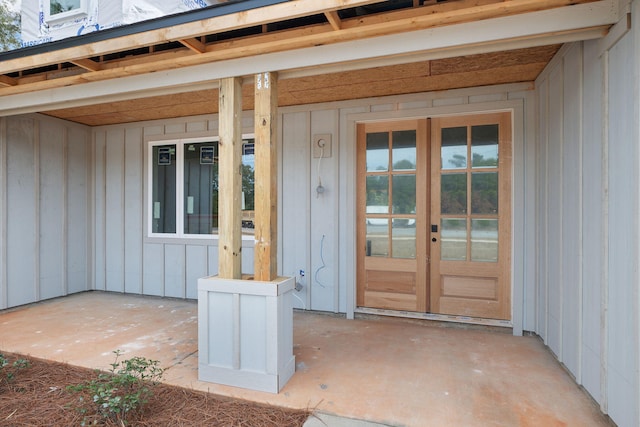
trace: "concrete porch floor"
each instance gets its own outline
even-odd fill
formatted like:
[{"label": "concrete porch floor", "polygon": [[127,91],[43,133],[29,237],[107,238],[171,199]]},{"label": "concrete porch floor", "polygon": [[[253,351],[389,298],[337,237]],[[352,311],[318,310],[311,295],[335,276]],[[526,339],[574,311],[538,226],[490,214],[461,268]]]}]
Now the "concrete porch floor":
[{"label": "concrete porch floor", "polygon": [[108,368],[116,349],[124,350],[125,357],[140,356],[159,360],[166,370],[164,381],[171,384],[264,403],[297,408],[314,408],[322,412],[395,426],[604,426],[611,425],[586,393],[576,385],[537,337],[515,337],[505,332],[389,318],[350,320],[335,316],[311,313],[294,313],[294,350],[297,368],[293,377],[279,394],[263,393],[197,381],[197,302],[97,292],[89,292],[48,301],[0,313],[0,350],[60,361],[91,368]]}]

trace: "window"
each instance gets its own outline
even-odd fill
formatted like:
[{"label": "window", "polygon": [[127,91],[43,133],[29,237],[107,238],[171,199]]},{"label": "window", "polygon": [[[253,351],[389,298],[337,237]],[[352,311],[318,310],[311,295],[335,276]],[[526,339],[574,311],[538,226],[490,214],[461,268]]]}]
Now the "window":
[{"label": "window", "polygon": [[86,4],[87,0],[48,0],[48,7],[46,1],[44,7],[47,22],[57,21],[78,15],[82,15],[87,13],[87,6]]},{"label": "window", "polygon": [[[219,162],[218,141],[214,138],[188,139],[150,142],[149,157],[149,236],[178,237],[205,237],[217,234],[218,226],[218,172]],[[244,234],[253,234],[254,186],[254,137],[243,138],[242,175],[242,229]]]}]

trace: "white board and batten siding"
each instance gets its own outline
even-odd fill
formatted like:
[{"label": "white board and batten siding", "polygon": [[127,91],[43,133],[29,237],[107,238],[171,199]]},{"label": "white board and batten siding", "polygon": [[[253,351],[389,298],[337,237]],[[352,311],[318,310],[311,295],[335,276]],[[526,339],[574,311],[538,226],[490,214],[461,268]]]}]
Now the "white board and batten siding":
[{"label": "white board and batten siding", "polygon": [[640,160],[640,108],[638,86],[640,79],[640,7],[636,1],[631,30],[615,44],[603,48],[602,42],[596,41],[565,45],[536,82],[539,119],[538,170],[537,275],[538,279],[536,331],[574,377],[594,398],[618,426],[640,426],[640,343],[639,296],[640,270],[640,177],[638,171]]},{"label": "white board and batten siding", "polygon": [[[514,165],[514,194],[520,195],[514,208],[514,235],[534,235],[533,222],[525,222],[525,200],[535,200],[533,181],[524,177],[533,175],[533,160],[527,157],[534,153],[524,139],[533,137],[534,99],[530,84],[516,84],[499,86],[280,108],[278,117],[279,275],[295,276],[302,289],[293,293],[295,308],[345,313],[353,317],[355,296],[355,164],[356,154],[354,117],[373,119],[400,119],[425,115],[454,114],[511,109],[514,113]],[[95,184],[94,191],[95,219],[95,289],[184,298],[196,298],[196,279],[217,273],[217,241],[213,239],[179,239],[148,237],[146,230],[147,173],[146,168],[147,140],[184,138],[217,135],[217,116],[199,116],[116,126],[95,127]],[[525,261],[525,255],[534,251],[534,241],[524,239],[523,245],[514,250],[513,273],[514,291],[514,331],[535,329],[534,305],[532,300],[525,302],[524,296],[533,294],[534,270]],[[312,142],[317,134],[331,138],[331,149],[320,158],[313,155]],[[243,273],[253,272],[253,239],[243,240]],[[252,133],[252,115],[246,111],[243,120],[243,133]],[[324,191],[318,195],[316,189],[321,181]]]},{"label": "white board and batten siding", "polygon": [[0,118],[0,262],[0,310],[90,289],[91,233],[90,195],[92,190],[91,177],[91,130],[87,127],[37,115]]},{"label": "white board and batten siding", "polygon": [[[282,120],[281,129],[282,140],[281,177],[282,224],[281,265],[283,275],[296,275],[302,290],[295,292],[294,305],[298,308],[340,312],[353,317],[355,296],[355,220],[356,142],[355,125],[356,121],[402,119],[443,114],[459,114],[506,109],[513,110],[515,127],[514,158],[521,167],[514,170],[515,193],[522,195],[514,209],[516,234],[532,236],[535,228],[524,223],[525,200],[535,200],[534,181],[524,179],[526,174],[534,174],[534,160],[527,157],[524,128],[533,129],[535,116],[533,92],[523,84],[357,100],[308,106],[280,108]],[[523,301],[524,294],[533,294],[534,263],[527,264],[524,259],[525,253],[533,253],[535,246],[532,239],[516,250],[518,255],[514,259],[514,286],[520,299],[514,306],[514,329],[518,334],[524,329],[531,330],[535,327],[534,304],[528,304]],[[331,156],[320,159],[313,156],[312,143],[314,137],[323,134],[331,134]],[[324,191],[321,195],[315,191],[321,180]],[[305,273],[304,278],[298,275],[302,269]],[[536,134],[529,131],[527,135],[531,138]],[[536,153],[532,150],[528,150],[529,156]]]},{"label": "white board and batten siding", "polygon": [[[95,244],[94,289],[99,290],[181,298],[197,299],[197,278],[217,273],[217,247],[214,238],[197,239],[148,238],[147,230],[147,181],[146,158],[148,150],[147,141],[158,139],[183,138],[195,134],[201,137],[203,133],[217,134],[217,122],[212,121],[210,116],[187,119],[95,128],[95,185],[94,189],[95,221]],[[243,254],[244,264],[252,268],[252,254]]]}]

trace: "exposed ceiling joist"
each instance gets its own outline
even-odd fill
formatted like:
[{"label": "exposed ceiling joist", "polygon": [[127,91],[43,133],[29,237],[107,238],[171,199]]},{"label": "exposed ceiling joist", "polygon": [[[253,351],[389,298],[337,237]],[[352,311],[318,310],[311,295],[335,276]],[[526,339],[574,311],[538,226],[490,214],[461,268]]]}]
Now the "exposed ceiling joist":
[{"label": "exposed ceiling joist", "polygon": [[337,31],[341,29],[342,23],[337,11],[329,11],[324,13],[324,14],[329,22],[333,29]]},{"label": "exposed ceiling joist", "polygon": [[0,74],[6,74],[24,69],[56,64],[60,62],[62,58],[85,58],[164,43],[168,41],[179,41],[210,34],[212,29],[219,33],[300,17],[323,13],[329,11],[380,3],[385,0],[295,0],[259,8],[246,10],[240,14],[228,14],[183,24],[101,41],[86,45],[78,46],[0,62]]},{"label": "exposed ceiling joist", "polygon": [[102,68],[101,64],[89,59],[82,58],[80,59],[76,59],[69,61],[73,64],[85,69],[89,71],[98,71],[102,69]]},{"label": "exposed ceiling joist", "polygon": [[18,80],[8,76],[4,75],[0,75],[0,85],[9,87],[10,86],[15,86],[18,84]]},{"label": "exposed ceiling joist", "polygon": [[195,38],[188,38],[190,39],[186,39],[180,40],[180,43],[184,45],[186,47],[195,52],[200,54],[206,52],[206,47],[204,43],[203,43],[199,40]]},{"label": "exposed ceiling joist", "polygon": [[[462,0],[458,1],[438,3],[432,6],[406,9],[399,11],[341,20],[340,31],[335,31],[335,26],[331,24],[316,25],[288,31],[277,32],[205,45],[195,38],[187,38],[179,40],[182,44],[199,53],[195,56],[186,50],[181,53],[174,52],[171,56],[151,55],[142,61],[132,62],[123,61],[120,66],[113,67],[96,63],[88,59],[83,58],[69,60],[90,71],[77,75],[68,75],[53,79],[39,79],[0,89],[0,96],[53,88],[172,69],[290,50],[307,48],[375,37],[483,20],[510,16],[582,3],[608,3],[591,0],[523,0],[513,1],[491,0]],[[291,7],[308,2],[300,0],[295,2],[286,2]],[[342,0],[338,3],[373,3]],[[330,10],[321,12],[331,16],[336,15]],[[166,28],[166,32],[172,32],[174,28]],[[89,48],[93,49],[93,45],[76,48]],[[5,65],[0,62],[0,70]],[[337,3],[332,0],[324,3]],[[140,37],[145,39],[146,33]],[[23,59],[31,61],[31,57]],[[101,68],[91,69],[97,66]]]}]

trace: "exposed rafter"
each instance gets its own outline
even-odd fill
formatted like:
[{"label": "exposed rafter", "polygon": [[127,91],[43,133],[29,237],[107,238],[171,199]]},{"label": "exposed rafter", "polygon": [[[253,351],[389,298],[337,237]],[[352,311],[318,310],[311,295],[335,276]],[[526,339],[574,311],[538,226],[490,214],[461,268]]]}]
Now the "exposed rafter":
[{"label": "exposed rafter", "polygon": [[[384,36],[535,12],[587,3],[606,3],[610,0],[520,0],[516,1],[488,0],[424,1],[421,7],[410,1],[403,9],[379,12],[379,6],[372,6],[382,0],[298,0],[244,12],[241,19],[235,15],[224,15],[209,19],[74,47],[0,62],[0,72],[6,77],[0,81],[0,96],[17,94],[138,75],[297,49],[301,49]],[[328,22],[317,21],[291,29],[277,30],[279,21],[307,15],[325,17]],[[252,25],[262,28],[263,32],[228,36],[229,32],[247,28]],[[359,9],[363,6],[375,11],[352,17],[355,6]],[[147,48],[148,53],[127,54],[135,49]],[[609,25],[599,25],[598,29],[605,33]],[[225,34],[221,41],[216,41],[219,34]],[[88,58],[100,57],[100,63]],[[80,68],[69,67],[69,62]],[[268,31],[272,22],[274,30]]]},{"label": "exposed rafter", "polygon": [[4,75],[0,75],[0,85],[3,86],[15,86],[18,84],[18,80],[14,78]]},{"label": "exposed rafter", "polygon": [[327,11],[350,8],[378,3],[382,3],[385,0],[296,0],[244,11],[239,19],[238,14],[228,14],[170,27],[166,27],[97,42],[91,44],[52,51],[26,57],[8,60],[0,62],[0,74],[6,74],[24,69],[56,64],[61,62],[61,58],[85,58],[160,44],[170,41],[178,41],[207,35],[214,33],[220,33],[317,14],[321,14]]},{"label": "exposed rafter", "polygon": [[102,68],[101,64],[89,59],[82,58],[80,59],[76,59],[69,61],[74,64],[89,71],[98,71],[102,69]]},{"label": "exposed rafter", "polygon": [[329,11],[324,13],[324,14],[334,30],[336,30],[336,31],[341,29],[342,23],[337,11]]},{"label": "exposed rafter", "polygon": [[202,53],[206,52],[206,45],[199,40],[195,38],[188,38],[190,39],[185,39],[179,40],[184,46],[197,53]]}]

